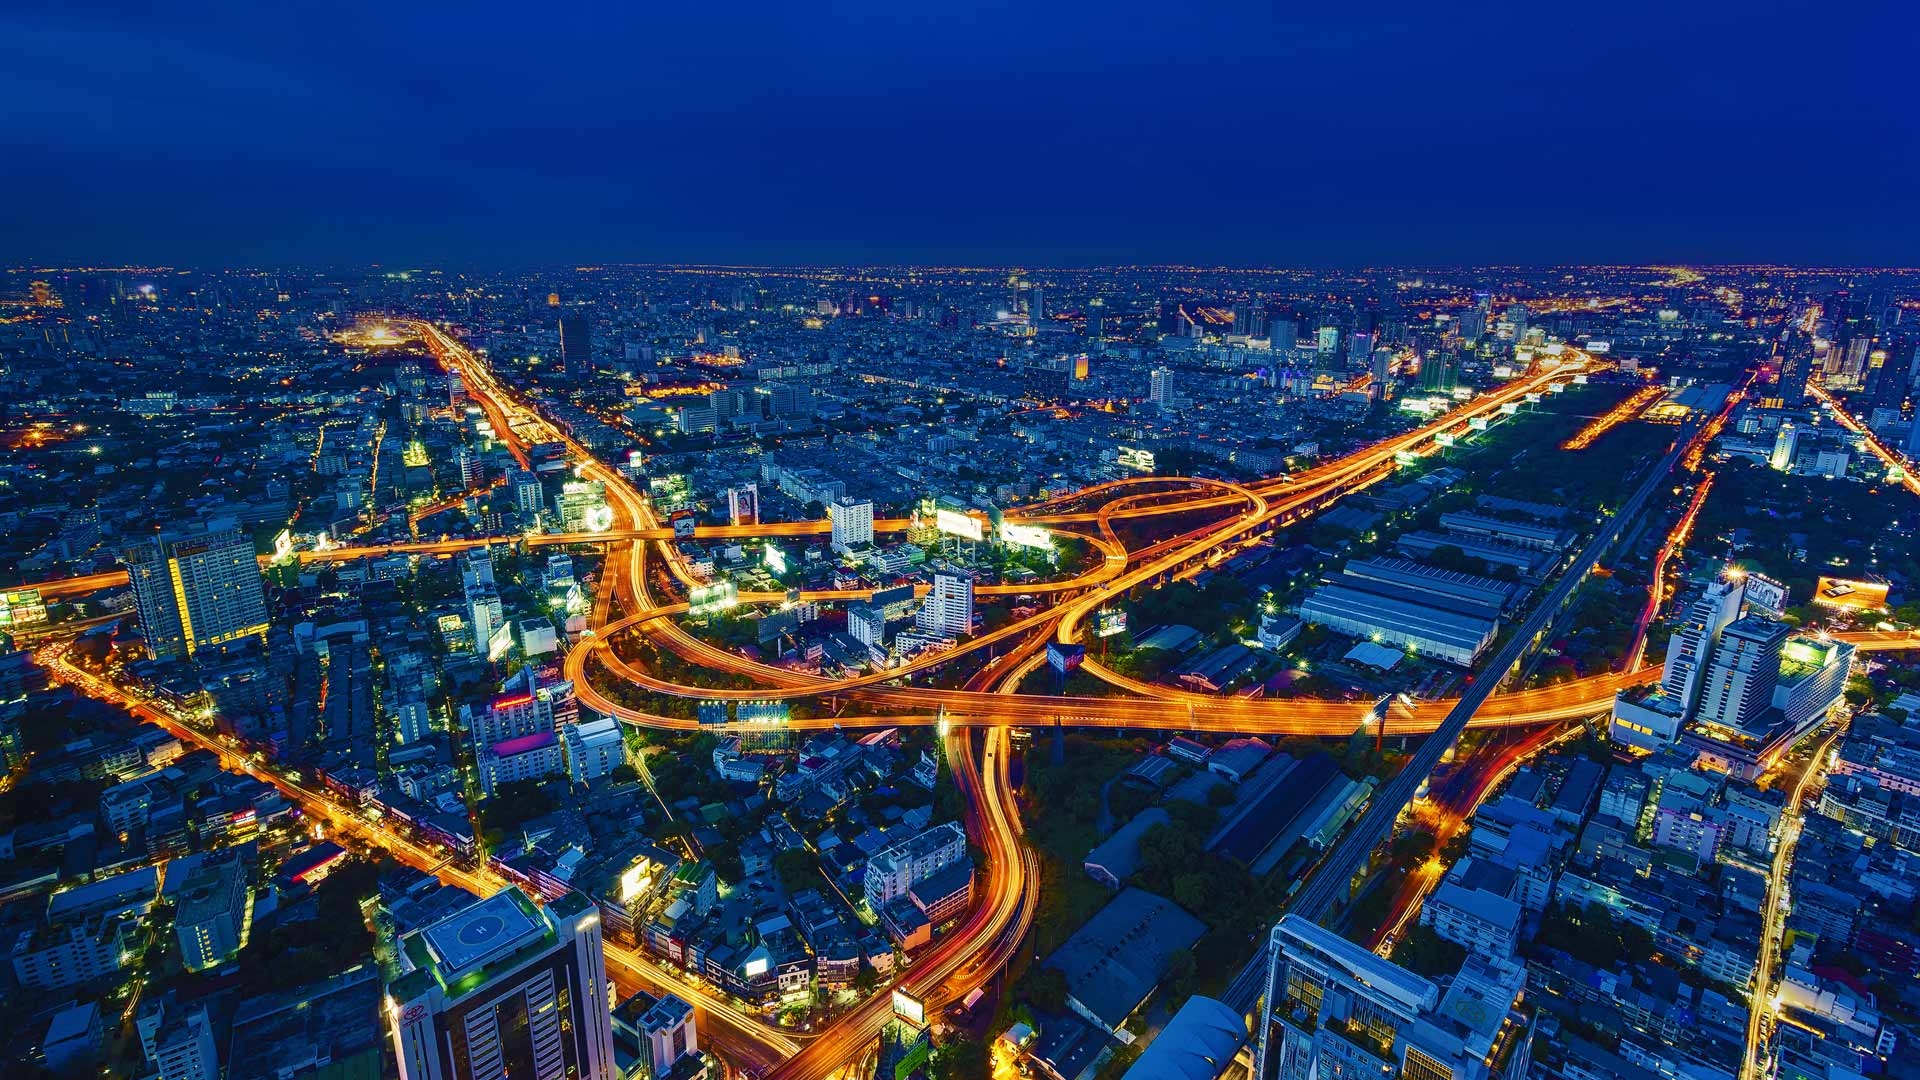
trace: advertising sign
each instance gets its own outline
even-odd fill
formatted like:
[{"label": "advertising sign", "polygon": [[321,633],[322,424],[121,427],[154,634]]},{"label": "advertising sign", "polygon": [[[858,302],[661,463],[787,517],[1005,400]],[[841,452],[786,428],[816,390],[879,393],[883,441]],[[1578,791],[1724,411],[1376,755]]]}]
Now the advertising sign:
[{"label": "advertising sign", "polygon": [[1128,620],[1126,611],[1114,607],[1097,611],[1094,618],[1094,636],[1101,638],[1108,638],[1124,632],[1128,629]]},{"label": "advertising sign", "polygon": [[1123,467],[1131,468],[1150,473],[1155,467],[1155,455],[1150,451],[1132,447],[1120,447],[1117,452],[1117,463]]},{"label": "advertising sign", "polygon": [[709,615],[737,606],[737,587],[731,580],[693,587],[689,593],[689,614],[696,617]]},{"label": "advertising sign", "polygon": [[1085,645],[1050,642],[1047,647],[1048,664],[1062,675],[1066,675],[1081,666],[1085,658]]},{"label": "advertising sign", "polygon": [[1886,582],[1820,577],[1813,602],[1824,606],[1838,609],[1861,610],[1885,607],[1889,587]]},{"label": "advertising sign", "polygon": [[943,508],[937,510],[935,515],[936,525],[940,532],[978,542],[984,538],[984,528],[980,520],[966,514]]},{"label": "advertising sign", "polygon": [[1054,541],[1046,529],[1036,526],[1022,525],[1003,522],[999,529],[1000,540],[1006,545],[1044,550],[1052,550]]},{"label": "advertising sign", "polygon": [[1745,580],[1745,598],[1750,605],[1776,618],[1783,616],[1787,605],[1788,590],[1785,585],[1763,575],[1749,574]]},{"label": "advertising sign", "polygon": [[892,994],[892,1006],[895,1016],[907,1023],[917,1026],[925,1026],[926,1013],[925,1002],[919,998],[900,989],[893,989]]},{"label": "advertising sign", "polygon": [[776,543],[768,542],[765,546],[763,554],[763,564],[769,572],[775,575],[783,575],[788,572],[789,566],[783,550]]}]

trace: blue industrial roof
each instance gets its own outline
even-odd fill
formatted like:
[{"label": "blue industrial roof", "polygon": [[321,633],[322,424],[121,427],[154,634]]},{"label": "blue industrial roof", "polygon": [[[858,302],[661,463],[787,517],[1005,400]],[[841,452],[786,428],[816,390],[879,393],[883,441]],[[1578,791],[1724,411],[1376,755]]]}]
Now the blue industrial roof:
[{"label": "blue industrial roof", "polygon": [[1127,1080],[1216,1080],[1230,1065],[1247,1037],[1245,1021],[1239,1013],[1218,1000],[1194,994],[1179,1010],[1124,1075]]},{"label": "blue industrial roof", "polygon": [[1058,969],[1065,975],[1070,993],[1083,1009],[1112,1029],[1117,1029],[1151,993],[1165,973],[1172,953],[1191,947],[1206,930],[1205,924],[1166,898],[1131,886],[1117,895],[1048,958],[1045,965]]}]

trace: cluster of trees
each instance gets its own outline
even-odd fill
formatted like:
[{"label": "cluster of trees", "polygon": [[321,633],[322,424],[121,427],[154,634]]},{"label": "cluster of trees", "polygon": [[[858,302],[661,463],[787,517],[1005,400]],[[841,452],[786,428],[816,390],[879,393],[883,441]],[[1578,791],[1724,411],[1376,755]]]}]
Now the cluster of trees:
[{"label": "cluster of trees", "polygon": [[266,926],[256,924],[240,959],[240,978],[250,994],[288,989],[331,976],[366,959],[376,943],[360,904],[377,891],[379,878],[396,865],[384,856],[378,859],[355,858],[337,867],[314,889],[312,918],[298,908],[282,909],[281,915]]},{"label": "cluster of trees", "polygon": [[557,810],[557,802],[539,780],[529,779],[507,782],[499,785],[492,796],[482,802],[480,812],[482,828],[490,835],[509,833],[528,821]]},{"label": "cluster of trees", "polygon": [[1651,933],[1642,928],[1615,918],[1605,907],[1591,903],[1582,909],[1567,905],[1556,905],[1547,911],[1535,939],[1538,945],[1557,949],[1598,968],[1611,968],[1621,963],[1645,963],[1654,955],[1654,940]]}]

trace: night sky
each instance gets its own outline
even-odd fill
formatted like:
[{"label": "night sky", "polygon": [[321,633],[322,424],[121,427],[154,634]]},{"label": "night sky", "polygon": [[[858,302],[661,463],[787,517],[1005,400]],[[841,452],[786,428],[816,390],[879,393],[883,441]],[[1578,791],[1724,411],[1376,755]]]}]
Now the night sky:
[{"label": "night sky", "polygon": [[1325,265],[1694,260],[1920,265],[1920,17],[1897,3],[1374,3],[1153,5],[984,2],[950,7],[919,3],[475,3],[426,11],[423,4],[245,5],[212,14],[189,5],[48,4],[0,15],[0,263],[118,261],[186,264],[659,262]]}]

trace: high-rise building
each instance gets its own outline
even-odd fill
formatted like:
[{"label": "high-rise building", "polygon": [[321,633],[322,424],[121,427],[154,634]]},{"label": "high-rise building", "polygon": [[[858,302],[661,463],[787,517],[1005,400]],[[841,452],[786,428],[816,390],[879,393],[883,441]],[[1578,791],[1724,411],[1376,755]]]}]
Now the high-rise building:
[{"label": "high-rise building", "polygon": [[1045,319],[1045,304],[1043,287],[1036,282],[1028,289],[1028,317],[1030,324],[1037,326]]},{"label": "high-rise building", "polygon": [[219,965],[238,952],[246,943],[252,900],[251,889],[246,883],[244,870],[235,860],[208,863],[194,873],[181,885],[174,926],[184,965],[189,971],[202,971]]},{"label": "high-rise building", "polygon": [[1771,704],[1780,672],[1781,650],[1790,630],[1786,624],[1757,614],[1738,619],[1726,627],[1709,663],[1696,716],[1700,723],[1741,731],[1754,727]]},{"label": "high-rise building", "polygon": [[577,377],[591,370],[591,327],[586,316],[579,314],[561,316],[558,323],[561,367],[564,375]]},{"label": "high-rise building", "polygon": [[1173,371],[1165,367],[1157,367],[1151,371],[1149,400],[1163,409],[1171,409],[1175,406],[1176,390]]},{"label": "high-rise building", "polygon": [[222,650],[247,640],[264,641],[269,624],[262,577],[252,542],[236,528],[224,528],[186,535],[165,535],[128,548],[123,555],[147,648],[153,657],[191,658],[204,650]]},{"label": "high-rise building", "polygon": [[1799,432],[1791,421],[1784,421],[1779,428],[1769,460],[1769,466],[1776,471],[1790,471],[1796,455]]},{"label": "high-rise building", "polygon": [[[1089,302],[1086,317],[1086,332],[1088,337],[1098,341],[1103,339],[1105,334],[1105,300],[1096,296]],[[1920,382],[1920,352],[1916,352],[1916,380]]]},{"label": "high-rise building", "polygon": [[1525,969],[1513,962],[1471,955],[1443,994],[1435,984],[1298,915],[1288,914],[1270,931],[1265,1005],[1255,1029],[1254,1080],[1324,1080],[1335,1077],[1371,1077],[1389,1080],[1511,1080],[1526,1075],[1530,1066],[1531,1023],[1517,1007],[1525,987]]},{"label": "high-rise building", "polygon": [[627,1073],[626,1080],[657,1080],[664,1077],[687,1075],[687,1071],[678,1069],[678,1063],[690,1056],[704,1057],[697,1045],[698,1033],[693,1007],[682,999],[670,994],[657,997],[642,991],[620,1003],[613,1013],[615,1042],[625,1042],[631,1049],[635,1064]]},{"label": "high-rise building", "polygon": [[535,473],[525,470],[516,470],[509,476],[508,487],[517,509],[526,514],[538,514],[543,510],[545,499],[544,489],[541,480]]},{"label": "high-rise building", "polygon": [[203,1005],[196,1003],[177,1011],[167,1009],[165,1001],[153,1000],[142,1008],[136,1026],[148,1064],[156,1071],[160,1080],[221,1080],[218,1055],[211,1024]]},{"label": "high-rise building", "polygon": [[933,586],[916,615],[916,627],[957,637],[971,634],[974,618],[974,584],[971,577],[961,573],[943,571],[935,574]]},{"label": "high-rise building", "polygon": [[1690,715],[1699,698],[1708,665],[1725,629],[1738,618],[1745,591],[1744,581],[1716,581],[1690,609],[1685,622],[1675,630],[1669,641],[1662,683],[1663,692],[1677,707],[1681,716]]},{"label": "high-rise building", "polygon": [[1233,334],[1250,338],[1261,337],[1264,329],[1265,315],[1264,308],[1256,300],[1237,301],[1233,306]]},{"label": "high-rise building", "polygon": [[1386,348],[1374,349],[1371,359],[1370,380],[1367,390],[1372,401],[1384,401],[1390,396],[1393,350]]},{"label": "high-rise building", "polygon": [[400,1080],[493,1080],[504,1076],[532,1080],[614,1080],[615,1064],[599,909],[579,893],[567,893],[543,907],[536,907],[516,886],[484,899],[403,938],[397,951],[402,973],[386,987]]},{"label": "high-rise building", "polygon": [[1269,318],[1267,328],[1267,334],[1271,349],[1275,351],[1293,351],[1298,345],[1298,326],[1292,318]]},{"label": "high-rise building", "polygon": [[857,548],[871,545],[874,537],[873,520],[873,503],[842,496],[827,506],[831,527],[830,547],[837,553],[844,555]]}]

